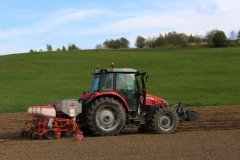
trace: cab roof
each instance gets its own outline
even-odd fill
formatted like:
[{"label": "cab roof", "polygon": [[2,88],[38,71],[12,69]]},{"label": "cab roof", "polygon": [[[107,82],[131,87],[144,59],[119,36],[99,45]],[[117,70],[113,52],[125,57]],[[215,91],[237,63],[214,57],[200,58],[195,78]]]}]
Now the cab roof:
[{"label": "cab roof", "polygon": [[139,72],[135,69],[129,68],[107,68],[103,69],[97,69],[92,71],[93,76],[94,74],[107,73],[135,73]]}]

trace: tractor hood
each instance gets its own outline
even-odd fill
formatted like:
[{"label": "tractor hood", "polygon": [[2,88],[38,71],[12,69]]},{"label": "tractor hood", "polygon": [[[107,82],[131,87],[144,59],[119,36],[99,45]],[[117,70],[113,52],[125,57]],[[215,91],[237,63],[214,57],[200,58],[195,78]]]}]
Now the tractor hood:
[{"label": "tractor hood", "polygon": [[156,105],[162,103],[163,103],[165,107],[165,104],[167,107],[168,103],[165,99],[149,94],[147,94],[146,97],[146,105],[151,106]]}]

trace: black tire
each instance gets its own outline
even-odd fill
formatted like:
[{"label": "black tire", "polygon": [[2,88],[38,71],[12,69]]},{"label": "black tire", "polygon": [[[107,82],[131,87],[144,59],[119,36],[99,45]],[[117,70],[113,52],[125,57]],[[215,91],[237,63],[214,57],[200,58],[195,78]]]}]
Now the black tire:
[{"label": "black tire", "polygon": [[94,136],[94,135],[90,129],[86,126],[81,128],[80,128],[83,133],[84,136]]},{"label": "black tire", "polygon": [[31,139],[32,138],[32,134],[35,132],[29,131],[28,134],[28,138]]},{"label": "black tire", "polygon": [[24,130],[22,130],[20,134],[22,138],[23,136],[23,139],[26,131]]},{"label": "black tire", "polygon": [[162,108],[164,109],[156,109],[152,116],[152,119],[149,126],[151,130],[155,133],[159,133],[166,134],[173,133],[177,130],[179,123],[179,121],[177,113],[166,108]]},{"label": "black tire", "polygon": [[125,111],[121,103],[118,101],[112,98],[107,97],[103,97],[101,98],[96,100],[92,105],[88,107],[87,114],[87,125],[90,131],[96,136],[111,136],[118,135],[123,128],[124,128],[126,122],[126,118]]},{"label": "black tire", "polygon": [[83,133],[84,136],[93,136],[93,135],[90,129],[88,128],[87,123],[87,111],[85,106],[82,111],[82,113],[81,113],[76,117],[76,121],[78,125],[78,126]]},{"label": "black tire", "polygon": [[45,135],[46,139],[51,140],[56,138],[56,134],[54,130],[50,130],[46,131]]},{"label": "black tire", "polygon": [[32,135],[32,139],[34,140],[38,140],[42,139],[42,135],[40,133],[36,132],[35,131]]},{"label": "black tire", "polygon": [[24,131],[23,134],[24,138],[28,138],[29,131]]},{"label": "black tire", "polygon": [[77,121],[78,126],[80,129],[86,127],[87,126],[87,122],[86,111],[84,107],[82,113],[78,114],[76,118],[76,123]]}]

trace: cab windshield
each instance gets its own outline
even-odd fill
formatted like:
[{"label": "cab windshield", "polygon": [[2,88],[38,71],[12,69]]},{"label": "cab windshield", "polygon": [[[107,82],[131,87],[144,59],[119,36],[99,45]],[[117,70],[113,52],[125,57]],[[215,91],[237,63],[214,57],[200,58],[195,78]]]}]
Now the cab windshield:
[{"label": "cab windshield", "polygon": [[101,74],[101,78],[99,84],[100,84],[99,87],[99,91],[103,92],[104,91],[109,91],[113,90],[113,74],[111,73],[107,73],[109,74]]},{"label": "cab windshield", "polygon": [[99,87],[99,85],[100,75],[96,75],[93,82],[91,93],[93,93],[97,91],[98,91]]}]

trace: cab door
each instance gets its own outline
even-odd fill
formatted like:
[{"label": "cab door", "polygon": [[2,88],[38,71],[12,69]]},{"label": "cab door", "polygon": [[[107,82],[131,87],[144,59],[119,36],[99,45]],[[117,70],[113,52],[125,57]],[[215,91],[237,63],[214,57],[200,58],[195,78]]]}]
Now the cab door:
[{"label": "cab door", "polygon": [[128,104],[131,111],[137,111],[139,103],[139,97],[137,83],[136,78],[134,73],[116,73],[116,92],[117,92],[125,98]]}]

